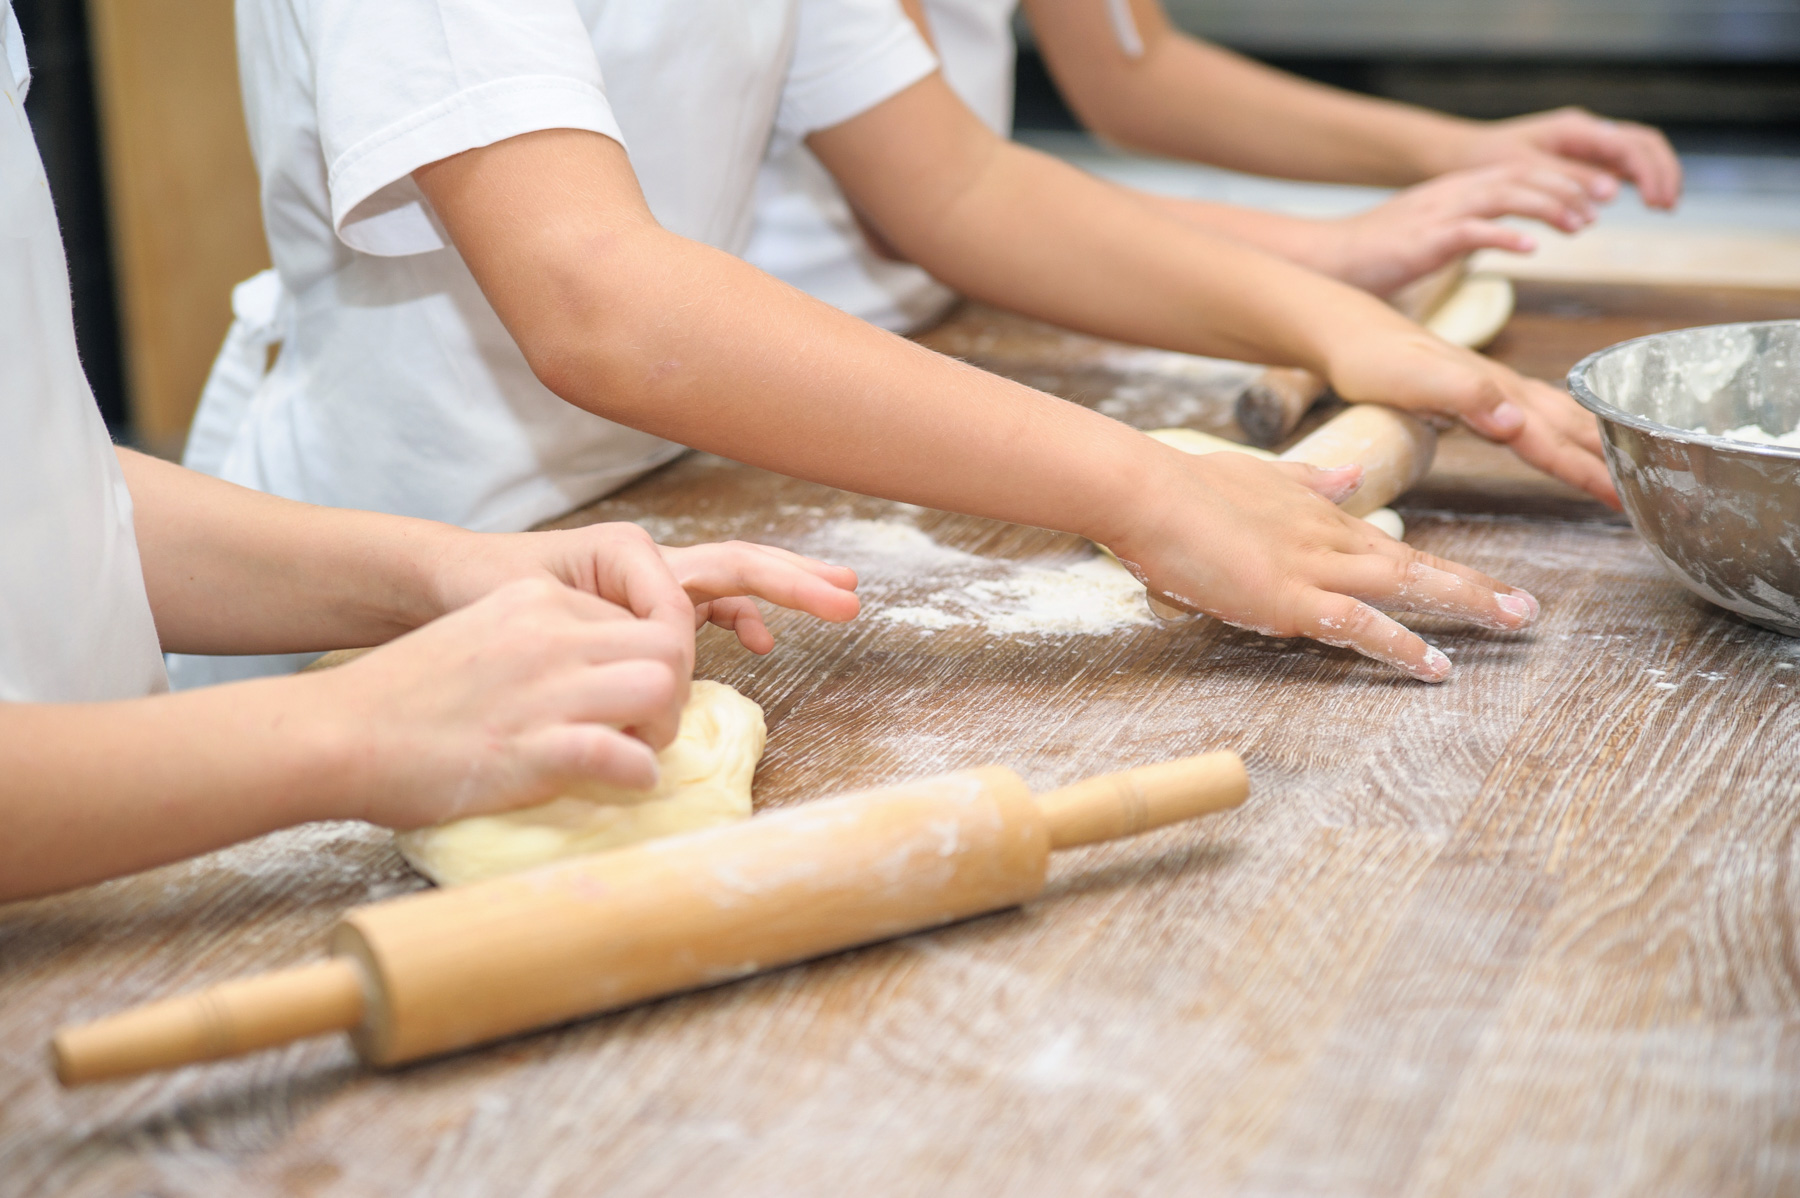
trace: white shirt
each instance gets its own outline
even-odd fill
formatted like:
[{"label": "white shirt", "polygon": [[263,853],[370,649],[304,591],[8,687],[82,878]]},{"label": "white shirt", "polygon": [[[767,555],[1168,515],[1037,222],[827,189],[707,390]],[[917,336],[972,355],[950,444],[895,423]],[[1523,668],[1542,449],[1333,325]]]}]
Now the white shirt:
[{"label": "white shirt", "polygon": [[599,496],[676,455],[680,447],[574,409],[538,383],[409,177],[416,167],[534,129],[593,129],[625,144],[652,211],[670,231],[737,253],[749,234],[754,176],[769,146],[845,120],[931,72],[936,60],[892,0],[381,0],[237,0],[240,70],[271,255],[282,287],[270,333],[283,341],[278,361],[249,397],[204,398],[188,463],[246,485],[308,501],[427,517],[481,530],[519,530]]},{"label": "white shirt", "polygon": [[[758,178],[754,230],[743,257],[762,269],[851,314],[896,332],[911,333],[938,321],[956,300],[956,295],[918,267],[885,259],[872,249],[858,227],[849,205],[829,173],[802,144],[772,152]],[[925,0],[924,7],[946,82],[984,123],[1004,137],[1011,128],[1015,47],[1010,20],[1019,0]]]},{"label": "white shirt", "polygon": [[167,685],[135,541],[130,497],[77,356],[66,265],[48,185],[23,108],[30,73],[10,0],[0,0],[0,377],[0,700],[45,702],[122,699],[164,690]]},{"label": "white shirt", "polygon": [[[539,383],[409,177],[414,169],[467,149],[546,127],[595,130],[624,144],[654,216],[671,231],[737,254],[749,236],[755,175],[766,153],[869,108],[936,69],[935,56],[891,0],[319,0],[237,0],[239,67],[277,285],[253,285],[233,297],[239,320],[201,400],[186,464],[242,484],[306,501],[432,518],[483,531],[515,531],[593,500],[675,456],[682,447],[602,419],[564,402]],[[175,661],[178,684],[242,674],[252,663],[208,673]],[[264,377],[258,354],[274,339],[282,343],[274,368]]]}]

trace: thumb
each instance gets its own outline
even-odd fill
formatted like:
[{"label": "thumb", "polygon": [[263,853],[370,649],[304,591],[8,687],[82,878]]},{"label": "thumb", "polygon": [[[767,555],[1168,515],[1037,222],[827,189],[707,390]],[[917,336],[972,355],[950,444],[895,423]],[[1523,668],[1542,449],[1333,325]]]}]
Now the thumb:
[{"label": "thumb", "polygon": [[1296,462],[1277,463],[1290,478],[1327,499],[1334,504],[1341,504],[1361,487],[1364,477],[1363,467],[1353,463],[1324,468]]},{"label": "thumb", "polygon": [[1524,429],[1526,418],[1523,409],[1510,400],[1502,388],[1491,379],[1481,379],[1456,407],[1456,414],[1475,431],[1483,436],[1496,441],[1510,441]]},{"label": "thumb", "polygon": [[539,784],[566,785],[571,783],[594,782],[635,790],[652,790],[660,781],[660,770],[654,750],[635,737],[602,724],[570,723],[542,730],[524,739],[520,747],[522,763]]}]

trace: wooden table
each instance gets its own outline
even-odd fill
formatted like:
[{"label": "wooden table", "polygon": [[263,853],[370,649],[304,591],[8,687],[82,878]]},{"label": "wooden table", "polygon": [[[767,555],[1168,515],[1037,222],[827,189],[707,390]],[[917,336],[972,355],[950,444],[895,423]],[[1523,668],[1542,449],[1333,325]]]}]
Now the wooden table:
[{"label": "wooden table", "polygon": [[[0,1190],[7,1194],[1369,1194],[1775,1194],[1800,1192],[1800,715],[1800,646],[1701,605],[1665,577],[1622,521],[1471,440],[1450,438],[1437,473],[1402,506],[1414,543],[1530,588],[1544,600],[1543,622],[1524,637],[1421,624],[1460,666],[1443,688],[1406,683],[1340,650],[1270,641],[1205,622],[1130,625],[1101,635],[1002,635],[989,625],[1005,604],[944,598],[1070,566],[1091,551],[1070,538],[869,501],[702,456],[686,458],[578,517],[640,519],[669,540],[748,536],[846,557],[865,571],[866,615],[846,628],[776,619],[781,648],[759,661],[705,637],[701,673],[732,682],[766,707],[772,736],[756,788],[762,806],[981,762],[1006,761],[1038,785],[1224,745],[1246,755],[1256,791],[1236,814],[1062,857],[1046,897],[1026,908],[386,1075],[364,1072],[336,1039],[127,1084],[60,1093],[42,1063],[45,1040],[58,1023],[310,956],[342,908],[420,887],[377,829],[315,825],[138,877],[0,911]],[[1800,295],[1529,286],[1497,354],[1552,378],[1585,350],[1662,326],[1800,312]],[[1031,337],[1067,367],[1067,342],[974,312],[939,338]],[[1114,409],[1150,424],[1179,395],[1113,379]],[[1104,377],[1056,368],[1041,380],[1107,399]]]}]

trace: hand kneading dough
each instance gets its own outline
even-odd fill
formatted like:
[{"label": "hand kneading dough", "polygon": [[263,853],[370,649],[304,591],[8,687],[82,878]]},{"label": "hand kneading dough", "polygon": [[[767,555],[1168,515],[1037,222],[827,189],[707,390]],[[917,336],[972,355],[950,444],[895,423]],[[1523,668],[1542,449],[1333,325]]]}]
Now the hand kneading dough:
[{"label": "hand kneading dough", "polygon": [[658,754],[661,779],[654,791],[644,792],[593,784],[551,802],[498,815],[468,818],[399,835],[395,840],[406,860],[439,885],[458,885],[537,866],[558,859],[615,848],[650,839],[737,821],[751,815],[751,781],[764,749],[766,732],[761,707],[725,684],[695,680],[675,740]]},{"label": "hand kneading dough", "polygon": [[[1186,453],[1199,454],[1227,451],[1246,453],[1265,460],[1275,460],[1278,456],[1271,452],[1242,444],[1196,430],[1181,428],[1168,428],[1150,431],[1147,435]],[[1396,539],[1401,539],[1405,532],[1403,521],[1392,508],[1381,508],[1367,514],[1363,519]]]}]

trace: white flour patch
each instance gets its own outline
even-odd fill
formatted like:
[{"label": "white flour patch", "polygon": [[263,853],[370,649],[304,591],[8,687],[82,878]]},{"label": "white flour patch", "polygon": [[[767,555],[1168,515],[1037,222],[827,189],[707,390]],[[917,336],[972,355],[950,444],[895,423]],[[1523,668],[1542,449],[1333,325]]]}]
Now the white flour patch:
[{"label": "white flour patch", "polygon": [[923,606],[900,606],[886,609],[880,613],[880,617],[889,621],[907,624],[932,631],[939,631],[954,627],[963,622],[955,615],[933,607]]},{"label": "white flour patch", "polygon": [[1001,634],[1102,635],[1124,628],[1158,623],[1148,609],[1143,586],[1109,558],[1098,556],[1055,569],[1021,564],[1009,578],[972,583],[950,598],[971,608],[986,629]]},{"label": "white flour patch", "polygon": [[852,568],[877,574],[929,575],[949,570],[977,569],[998,563],[939,544],[928,533],[909,523],[889,520],[843,519],[828,523],[806,537],[802,551]]},{"label": "white flour patch", "polygon": [[1100,553],[1074,560],[1018,561],[983,557],[940,544],[922,529],[904,521],[847,519],[830,522],[806,537],[799,550],[857,569],[865,580],[861,589],[871,617],[933,633],[959,627],[977,627],[996,635],[1019,636],[1105,635],[1129,627],[1154,625],[1141,584]]}]

